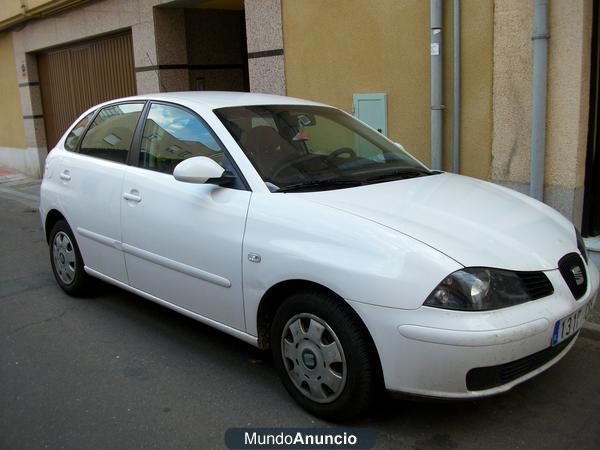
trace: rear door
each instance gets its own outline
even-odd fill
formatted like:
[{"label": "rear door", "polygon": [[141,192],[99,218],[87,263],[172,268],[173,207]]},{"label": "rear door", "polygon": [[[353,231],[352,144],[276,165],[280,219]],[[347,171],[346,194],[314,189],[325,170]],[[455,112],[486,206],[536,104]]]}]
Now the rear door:
[{"label": "rear door", "polygon": [[97,112],[84,132],[83,138],[73,148],[72,141],[77,137],[69,135],[66,140],[60,171],[60,200],[62,209],[77,239],[86,267],[124,283],[128,281],[121,245],[121,235],[120,216],[122,185],[129,151],[137,123],[144,107],[145,102],[127,102],[105,106]]},{"label": "rear door", "polygon": [[152,102],[139,139],[138,167],[130,166],[125,176],[122,192],[122,225],[123,245],[130,284],[137,289],[184,309],[240,330],[245,330],[242,291],[241,254],[246,217],[251,193],[247,191],[238,174],[237,186],[223,187],[210,184],[196,184],[177,181],[172,175],[174,167],[182,160],[196,156],[208,156],[235,174],[236,170],[222,144],[209,127],[198,115],[177,105]]}]

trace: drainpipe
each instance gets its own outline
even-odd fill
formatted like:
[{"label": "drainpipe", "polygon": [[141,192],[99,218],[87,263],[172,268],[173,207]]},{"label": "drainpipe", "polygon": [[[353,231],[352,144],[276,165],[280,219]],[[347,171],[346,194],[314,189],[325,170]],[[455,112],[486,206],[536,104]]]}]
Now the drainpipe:
[{"label": "drainpipe", "polygon": [[442,0],[430,0],[430,62],[431,94],[431,167],[435,170],[441,170],[442,166],[442,112],[444,108],[442,104]]},{"label": "drainpipe", "polygon": [[544,190],[544,165],[546,130],[546,110],[548,42],[549,37],[548,28],[548,0],[535,0],[534,30],[533,35],[533,86],[532,90],[533,98],[532,112],[531,159],[530,196],[542,201]]},{"label": "drainpipe", "polygon": [[461,15],[460,0],[454,0],[453,5],[453,93],[452,116],[452,172],[459,173],[460,165],[460,133],[461,95],[461,39]]}]

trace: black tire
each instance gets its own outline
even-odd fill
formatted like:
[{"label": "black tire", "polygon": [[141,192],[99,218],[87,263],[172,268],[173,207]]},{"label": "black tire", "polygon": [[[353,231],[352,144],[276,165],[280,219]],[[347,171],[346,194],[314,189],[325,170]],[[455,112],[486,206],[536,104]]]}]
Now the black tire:
[{"label": "black tire", "polygon": [[[65,220],[60,220],[55,223],[50,232],[49,245],[49,251],[52,270],[55,278],[60,287],[68,294],[74,296],[83,296],[89,293],[92,280],[90,276],[85,272],[83,260],[78,245],[71,229]],[[64,262],[64,254],[69,253],[69,248],[72,253],[74,260],[71,265],[74,273],[70,279],[65,275],[65,265],[61,264],[60,256],[55,260],[54,250],[55,242],[57,235],[67,235],[69,241],[65,244],[66,251],[63,255]]]},{"label": "black tire", "polygon": [[[295,293],[285,300],[276,312],[271,328],[271,346],[274,364],[285,387],[296,402],[309,412],[321,418],[331,421],[343,421],[359,415],[368,409],[381,391],[381,373],[379,359],[371,338],[362,322],[351,308],[342,301],[322,291],[316,289]],[[314,400],[310,398],[313,390],[302,377],[315,378],[310,382],[315,383],[322,379],[315,370],[324,371],[327,367],[324,354],[308,356],[309,365],[306,365],[305,350],[299,355],[304,340],[310,340],[305,337],[294,338],[292,333],[287,332],[300,317],[300,324],[304,323],[304,332],[308,332],[312,320],[312,316],[319,326],[321,320],[334,332],[332,336],[326,328],[321,337],[321,343],[328,334],[327,344],[331,341],[340,343],[345,363],[345,382],[341,388],[328,399]],[[284,332],[287,340],[296,350],[290,347],[297,357],[294,364],[291,358],[284,356],[282,338]],[[296,370],[303,373],[295,376],[296,380],[303,380],[304,387],[298,387],[292,373]],[[328,388],[326,395],[334,391]],[[337,373],[342,373],[338,364]],[[321,385],[321,391],[328,387]],[[321,368],[321,361],[325,369]]]}]

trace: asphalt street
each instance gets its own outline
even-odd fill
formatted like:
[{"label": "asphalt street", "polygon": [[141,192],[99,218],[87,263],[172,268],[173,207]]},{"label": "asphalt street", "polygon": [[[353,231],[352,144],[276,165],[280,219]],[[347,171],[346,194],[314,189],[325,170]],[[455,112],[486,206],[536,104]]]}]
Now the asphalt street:
[{"label": "asphalt street", "polygon": [[[308,415],[294,404],[279,382],[268,356],[244,343],[145,300],[102,283],[91,298],[79,299],[68,297],[56,285],[51,274],[48,252],[36,208],[38,184],[18,178],[0,184],[0,447],[6,449],[50,448],[55,449],[224,448],[224,432],[231,427],[295,427],[332,426]],[[600,449],[600,340],[581,335],[571,352],[549,371],[503,395],[479,401],[435,402],[383,399],[374,412],[349,425],[371,428],[377,433],[377,448],[444,449],[572,448],[577,449]]]}]

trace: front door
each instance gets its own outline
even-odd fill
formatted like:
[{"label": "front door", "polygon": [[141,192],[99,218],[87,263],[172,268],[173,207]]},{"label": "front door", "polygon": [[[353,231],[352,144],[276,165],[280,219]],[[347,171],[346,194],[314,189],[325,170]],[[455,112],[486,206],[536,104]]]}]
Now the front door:
[{"label": "front door", "polygon": [[138,167],[130,166],[125,174],[122,204],[122,235],[127,271],[131,286],[160,299],[210,319],[241,330],[245,330],[242,293],[241,255],[246,216],[251,193],[245,190],[242,184],[229,188],[208,184],[191,184],[175,180],[171,173],[179,161],[194,156],[209,156],[228,169],[229,160],[221,144],[206,124],[196,114],[171,104],[153,103],[148,112],[140,142],[139,161]]}]

